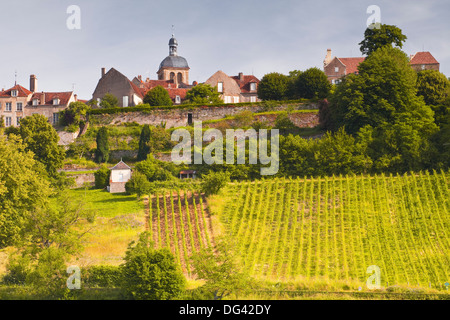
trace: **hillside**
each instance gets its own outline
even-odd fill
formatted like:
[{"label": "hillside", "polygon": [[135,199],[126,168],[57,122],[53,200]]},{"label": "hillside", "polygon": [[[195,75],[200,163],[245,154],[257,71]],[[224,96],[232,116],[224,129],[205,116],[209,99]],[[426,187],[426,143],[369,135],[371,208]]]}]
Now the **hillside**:
[{"label": "hillside", "polygon": [[[352,287],[364,286],[371,273],[367,273],[367,267],[375,265],[381,269],[381,287],[403,286],[429,288],[441,290],[450,279],[450,244],[448,234],[450,227],[450,173],[430,173],[396,176],[352,176],[309,179],[276,179],[263,181],[232,183],[222,190],[221,194],[210,199],[209,210],[216,212],[223,232],[236,241],[246,270],[256,278],[274,281],[302,281],[306,287],[312,288],[317,281],[325,281],[333,283],[345,283]],[[181,247],[193,240],[188,227],[183,235],[179,229],[177,234],[179,245],[177,251],[170,245],[180,262],[185,260],[185,254]],[[168,196],[165,210],[160,202],[159,215],[154,210],[152,221],[158,216],[160,226],[173,224],[172,220],[164,222],[163,217],[179,217],[173,214]],[[204,227],[204,223],[199,219],[198,224],[192,219],[192,230],[198,234],[210,235]],[[194,210],[191,205],[190,212],[201,218],[203,205]],[[161,239],[171,239],[175,234],[160,234]],[[153,227],[153,232],[163,230]],[[180,208],[174,206],[174,213]]]}]

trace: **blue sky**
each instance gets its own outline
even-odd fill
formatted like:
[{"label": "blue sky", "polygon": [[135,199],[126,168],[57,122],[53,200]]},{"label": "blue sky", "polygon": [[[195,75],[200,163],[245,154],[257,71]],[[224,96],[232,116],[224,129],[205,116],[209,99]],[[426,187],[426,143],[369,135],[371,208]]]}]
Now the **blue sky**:
[{"label": "blue sky", "polygon": [[[8,1],[2,0],[3,6],[0,12],[0,39],[2,46],[0,57],[0,88],[10,88],[14,83],[16,70],[18,83],[29,89],[29,74],[38,76],[38,91],[70,91],[74,88],[80,99],[90,99],[100,76],[101,68],[115,68],[131,79],[138,74],[155,80],[159,63],[168,55],[168,42],[175,24],[175,35],[179,43],[179,54],[187,59],[190,66],[190,81],[203,82],[219,69],[230,75],[236,75],[240,72],[260,77],[269,72],[287,73],[292,70],[304,70],[310,67],[322,67],[327,48],[331,48],[333,55],[340,57],[361,56],[358,43],[362,40],[369,14],[365,13],[370,4],[381,8],[381,22],[398,26],[408,38],[403,49],[409,55],[421,50],[430,51],[441,64],[441,72],[450,77],[450,0],[414,1],[379,1],[281,0],[277,1],[255,0],[170,0],[119,0],[24,0]],[[71,4],[81,8],[81,30],[69,30],[65,24],[70,15],[66,11]]]}]

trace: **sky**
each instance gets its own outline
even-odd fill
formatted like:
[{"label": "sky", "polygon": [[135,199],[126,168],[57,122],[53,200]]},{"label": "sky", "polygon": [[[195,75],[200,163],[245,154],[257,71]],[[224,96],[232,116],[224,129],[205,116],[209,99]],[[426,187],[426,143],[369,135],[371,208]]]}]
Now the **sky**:
[{"label": "sky", "polygon": [[[402,49],[409,55],[422,51],[429,51],[440,63],[440,71],[450,78],[450,0],[405,1],[353,0],[332,1],[328,0],[226,0],[33,0],[1,0],[3,5],[0,14],[0,88],[11,88],[15,81],[29,90],[29,78],[32,73],[38,77],[38,91],[74,91],[80,99],[90,100],[101,75],[102,66],[108,70],[113,67],[131,79],[138,75],[155,80],[160,62],[169,54],[168,42],[173,31],[179,43],[178,54],[187,59],[190,67],[190,81],[204,82],[219,69],[231,76],[239,73],[252,74],[261,79],[266,73],[277,72],[287,74],[293,70],[304,70],[311,67],[322,68],[327,48],[332,49],[332,55],[340,57],[361,57],[358,43],[362,41],[368,20],[372,13],[367,13],[368,6],[373,5],[379,6],[381,23],[398,26],[408,38]],[[79,20],[74,20],[73,11],[67,12],[70,5],[76,5],[80,9]],[[79,21],[79,29],[68,28],[71,22]]]}]

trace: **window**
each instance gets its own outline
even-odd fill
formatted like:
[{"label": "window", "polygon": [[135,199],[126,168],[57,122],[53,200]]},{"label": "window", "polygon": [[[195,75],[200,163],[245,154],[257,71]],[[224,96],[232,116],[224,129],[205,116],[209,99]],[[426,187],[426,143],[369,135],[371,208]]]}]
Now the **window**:
[{"label": "window", "polygon": [[123,96],[123,107],[128,107],[129,105],[129,97],[127,96]]},{"label": "window", "polygon": [[38,99],[33,99],[32,104],[33,106],[37,106],[38,104]]},{"label": "window", "polygon": [[256,102],[256,96],[251,96],[250,98],[250,102]]},{"label": "window", "polygon": [[425,64],[421,65],[421,69],[424,70],[425,70],[425,65],[423,65]]},{"label": "window", "polygon": [[17,126],[20,126],[20,122],[22,118],[23,117],[18,117],[16,118]]},{"label": "window", "polygon": [[191,125],[193,122],[193,114],[192,113],[188,113],[188,125]]},{"label": "window", "polygon": [[233,99],[233,103],[239,103],[239,97],[238,96],[234,96]]},{"label": "window", "polygon": [[178,83],[182,83],[183,77],[181,73],[178,73],[177,76],[177,81]]},{"label": "window", "polygon": [[250,83],[250,91],[256,91],[256,83]]},{"label": "window", "polygon": [[59,113],[53,113],[53,124],[58,124],[59,120]]},{"label": "window", "polygon": [[176,73],[172,72],[170,74],[170,80],[174,80],[175,78],[175,74]]},{"label": "window", "polygon": [[176,104],[180,104],[181,103],[181,99],[179,95],[178,94],[175,98],[175,102]]},{"label": "window", "polygon": [[218,85],[218,91],[219,93],[223,93],[223,82],[219,82]]},{"label": "window", "polygon": [[22,111],[23,110],[23,106],[22,102],[17,102],[16,106],[16,110],[18,111]]},{"label": "window", "polygon": [[53,101],[53,105],[59,105],[60,102],[58,98],[54,98]]},{"label": "window", "polygon": [[18,93],[17,90],[12,90],[11,93],[12,98],[13,97],[17,97]]},{"label": "window", "polygon": [[118,182],[123,182],[124,180],[124,174],[123,173],[119,173],[118,176]]},{"label": "window", "polygon": [[5,126],[7,127],[11,126],[11,117],[5,117]]},{"label": "window", "polygon": [[339,71],[339,67],[335,67],[335,73],[338,73]]},{"label": "window", "polygon": [[11,112],[12,108],[12,104],[11,102],[7,102],[5,105],[5,111],[7,112]]},{"label": "window", "polygon": [[229,96],[225,96],[224,99],[224,103],[231,103],[231,98],[233,97]]}]

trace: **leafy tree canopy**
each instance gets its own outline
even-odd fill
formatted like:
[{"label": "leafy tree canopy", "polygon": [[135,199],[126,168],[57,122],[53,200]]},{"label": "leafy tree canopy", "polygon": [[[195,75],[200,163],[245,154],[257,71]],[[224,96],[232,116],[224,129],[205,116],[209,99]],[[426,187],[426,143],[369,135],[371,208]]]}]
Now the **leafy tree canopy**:
[{"label": "leafy tree canopy", "polygon": [[214,104],[223,103],[223,101],[220,97],[220,93],[216,90],[218,89],[207,84],[199,84],[189,90],[186,94],[186,102],[194,104]]},{"label": "leafy tree canopy", "polygon": [[173,105],[172,99],[170,97],[168,92],[164,87],[159,85],[148,91],[145,96],[143,101],[145,104],[149,104],[151,106],[169,106]]},{"label": "leafy tree canopy", "polygon": [[257,88],[258,96],[261,100],[276,100],[280,101],[285,99],[288,94],[289,87],[291,81],[289,77],[280,73],[275,72],[269,73],[263,76]]},{"label": "leafy tree canopy", "polygon": [[101,100],[99,105],[103,108],[111,108],[118,107],[119,103],[118,99],[112,94],[108,93],[104,95],[104,96]]},{"label": "leafy tree canopy", "polygon": [[326,75],[323,71],[317,68],[310,68],[303,72],[299,75],[296,81],[297,92],[300,97],[308,99],[317,98],[322,99],[328,97],[331,89],[331,84],[330,84]]},{"label": "leafy tree canopy", "polygon": [[365,55],[369,55],[376,51],[376,50],[385,46],[395,46],[399,48],[402,48],[404,42],[406,41],[407,37],[402,34],[402,30],[396,26],[392,25],[381,24],[379,28],[366,28],[364,35],[364,40],[359,43],[360,47],[360,51]]}]

